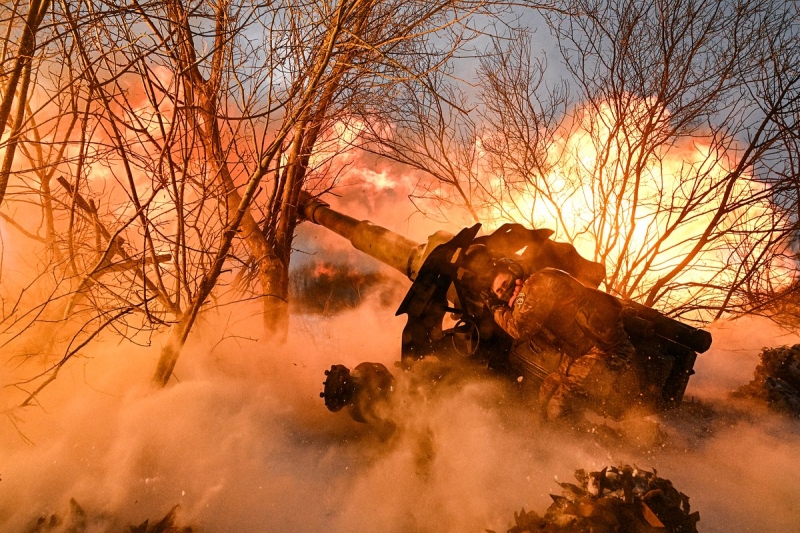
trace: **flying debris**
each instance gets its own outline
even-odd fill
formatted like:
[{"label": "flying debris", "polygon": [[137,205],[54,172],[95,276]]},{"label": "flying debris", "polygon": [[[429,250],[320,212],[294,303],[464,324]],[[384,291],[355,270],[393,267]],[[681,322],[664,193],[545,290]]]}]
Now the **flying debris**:
[{"label": "flying debris", "polygon": [[770,407],[776,411],[800,417],[800,343],[791,347],[787,346],[763,350],[760,355],[760,362],[754,372],[754,379],[734,392],[734,396],[756,398],[766,401]]},{"label": "flying debris", "polygon": [[[580,407],[619,420],[634,408],[637,413],[654,413],[680,405],[697,356],[711,346],[711,335],[632,301],[619,299],[598,289],[605,275],[604,265],[582,258],[571,244],[552,241],[552,229],[529,229],[517,224],[507,224],[488,235],[479,236],[480,223],[454,234],[438,231],[421,244],[370,222],[358,220],[330,208],[327,204],[304,193],[298,206],[301,217],[347,238],[355,248],[408,276],[412,283],[396,314],[408,316],[402,336],[400,366],[407,370],[426,357],[457,364],[480,364],[510,378],[532,397],[540,396],[554,376],[561,376],[564,387],[573,387],[573,397],[587,400]],[[546,325],[530,335],[510,335],[495,319],[496,302],[486,296],[503,264],[518,274],[519,284],[535,277],[551,277],[570,291],[573,330],[558,331]],[[346,407],[353,418],[366,423],[380,417],[394,390],[394,379],[384,364],[364,363],[352,371],[343,365],[331,366],[321,394],[327,407],[334,412]],[[614,372],[599,372],[600,365],[586,368],[586,379],[577,385],[570,373],[576,374],[576,353],[582,356],[588,344],[582,338],[603,339],[603,327],[615,329],[615,335],[624,337],[626,347],[624,366],[611,361]],[[555,309],[567,309],[567,300],[556,300]],[[581,389],[590,380],[598,386]],[[537,300],[533,294],[526,301]]]},{"label": "flying debris", "polygon": [[587,473],[582,469],[576,471],[575,477],[579,484],[561,483],[562,495],[551,495],[553,502],[542,517],[534,511],[515,513],[515,525],[507,533],[543,532],[550,533],[651,533],[696,533],[699,513],[690,511],[689,497],[675,489],[670,481],[657,476],[656,472],[651,472],[626,465],[618,467],[608,467],[598,472]]}]

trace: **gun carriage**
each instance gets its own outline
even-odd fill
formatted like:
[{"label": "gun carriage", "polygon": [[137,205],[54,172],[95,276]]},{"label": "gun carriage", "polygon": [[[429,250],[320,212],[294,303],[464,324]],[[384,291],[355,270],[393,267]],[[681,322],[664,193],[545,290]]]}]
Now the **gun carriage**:
[{"label": "gun carriage", "polygon": [[[306,195],[301,198],[300,214],[306,219],[348,239],[354,247],[407,276],[412,284],[395,314],[408,316],[402,335],[400,367],[410,368],[416,361],[432,355],[441,359],[466,358],[480,362],[526,386],[536,388],[548,374],[557,370],[559,362],[527,341],[515,341],[495,323],[493,315],[480,294],[490,283],[494,263],[503,258],[514,260],[528,274],[544,268],[554,268],[566,272],[588,287],[596,290],[605,276],[605,266],[583,258],[572,245],[551,240],[553,233],[550,229],[529,229],[517,224],[505,224],[491,234],[479,236],[480,224],[465,228],[455,235],[442,231],[432,234],[425,243],[419,243],[365,220],[358,220],[332,209],[324,202]],[[678,406],[682,400],[698,353],[706,352],[712,343],[710,333],[668,317],[656,310],[631,301],[607,295],[621,302],[624,327],[636,350],[642,390],[629,402],[647,412],[664,411]],[[347,407],[354,420],[369,421],[372,402],[386,400],[394,379],[380,363],[363,363],[351,371],[343,365],[334,365],[327,371],[322,396],[331,412]]]}]

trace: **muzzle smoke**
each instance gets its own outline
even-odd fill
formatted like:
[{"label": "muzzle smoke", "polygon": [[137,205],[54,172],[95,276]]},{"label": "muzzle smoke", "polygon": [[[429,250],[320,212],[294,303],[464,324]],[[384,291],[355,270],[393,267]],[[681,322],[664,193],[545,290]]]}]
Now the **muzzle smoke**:
[{"label": "muzzle smoke", "polygon": [[[207,325],[178,364],[178,382],[157,393],[131,385],[146,383],[157,353],[155,349],[97,347],[86,364],[76,364],[41,396],[42,410],[27,412],[20,428],[35,445],[25,444],[9,423],[4,423],[0,494],[0,530],[23,531],[39,517],[66,513],[71,497],[86,510],[92,531],[109,531],[165,515],[174,504],[181,504],[180,522],[209,532],[260,531],[506,531],[519,508],[545,510],[556,487],[554,476],[568,482],[576,468],[598,469],[607,464],[629,463],[656,470],[688,495],[701,515],[701,532],[791,531],[800,518],[796,489],[800,477],[794,463],[800,451],[800,422],[775,416],[758,405],[729,402],[725,392],[750,379],[759,345],[780,338],[761,324],[720,324],[715,330],[715,348],[701,356],[690,393],[696,400],[682,414],[669,415],[661,424],[662,442],[653,439],[655,420],[648,419],[629,430],[641,443],[611,444],[592,436],[558,431],[540,424],[530,410],[519,405],[507,385],[492,379],[446,375],[436,385],[416,381],[394,368],[404,319],[393,317],[374,298],[361,307],[332,318],[312,314],[295,321],[291,343],[283,348],[244,339],[242,333],[255,330],[254,319]],[[324,371],[333,362],[352,366],[363,361],[383,362],[400,378],[403,397],[398,432],[383,436],[341,414],[328,414],[318,396]],[[742,337],[744,330],[761,334]]]},{"label": "muzzle smoke", "polygon": [[[712,350],[699,356],[683,408],[660,419],[651,417],[622,424],[629,438],[624,442],[544,426],[527,405],[519,402],[510,385],[488,375],[430,374],[414,377],[396,369],[405,317],[394,317],[402,276],[360,258],[348,245],[301,227],[306,236],[305,253],[294,260],[300,314],[293,317],[290,343],[285,346],[251,338],[261,327],[257,310],[238,305],[235,316],[205,316],[178,363],[175,380],[165,390],[153,391],[146,387],[158,356],[158,338],[151,349],[96,343],[39,396],[40,408],[26,410],[19,421],[5,416],[0,434],[0,531],[27,531],[41,517],[56,515],[64,520],[51,531],[66,531],[71,498],[86,511],[84,531],[116,531],[160,517],[180,503],[178,522],[209,533],[249,531],[346,532],[358,531],[415,532],[507,530],[520,507],[543,512],[559,489],[553,477],[570,482],[575,469],[595,470],[625,463],[653,469],[691,497],[692,508],[700,511],[700,532],[792,532],[800,521],[796,459],[800,454],[800,421],[775,415],[756,402],[729,399],[728,393],[751,380],[761,347],[798,342],[765,321],[716,324]],[[329,414],[319,397],[325,370],[335,363],[353,367],[364,361],[384,363],[398,378],[397,430],[389,436],[350,419],[345,413]],[[2,390],[5,408],[14,405],[14,389]],[[427,228],[414,232],[386,223],[410,235],[426,235]],[[326,264],[313,255],[324,249]]]}]

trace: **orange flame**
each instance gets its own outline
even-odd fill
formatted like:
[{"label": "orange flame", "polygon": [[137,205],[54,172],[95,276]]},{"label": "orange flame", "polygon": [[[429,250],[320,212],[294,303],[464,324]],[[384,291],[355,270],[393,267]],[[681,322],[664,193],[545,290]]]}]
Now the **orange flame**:
[{"label": "orange flame", "polygon": [[[605,102],[592,110],[588,106],[580,109],[573,121],[566,121],[546,152],[546,163],[530,174],[496,176],[489,168],[482,168],[483,178],[494,199],[482,213],[490,229],[509,221],[556,229],[556,239],[571,241],[583,255],[606,263],[609,288],[627,296],[645,295],[662,275],[675,269],[681,271],[670,281],[684,288],[670,295],[672,304],[696,299],[699,291],[732,284],[739,275],[734,264],[746,257],[756,257],[770,247],[769,231],[785,223],[784,216],[771,205],[768,188],[750,173],[736,176],[732,151],[711,138],[683,137],[676,141],[670,130],[669,114],[651,101],[633,98],[625,110]],[[780,256],[766,270],[774,287],[790,282],[793,264]],[[683,261],[697,247],[702,249],[684,266]],[[724,196],[725,187],[731,188],[728,198]],[[708,232],[708,243],[699,241]]]}]

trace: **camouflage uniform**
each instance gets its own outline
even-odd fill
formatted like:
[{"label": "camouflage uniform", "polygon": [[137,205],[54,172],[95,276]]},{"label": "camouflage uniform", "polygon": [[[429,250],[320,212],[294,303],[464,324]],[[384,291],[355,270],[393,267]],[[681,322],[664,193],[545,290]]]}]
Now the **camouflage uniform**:
[{"label": "camouflage uniform", "polygon": [[[545,378],[539,389],[539,401],[548,419],[567,419],[581,416],[585,408],[616,418],[620,417],[638,393],[637,379],[631,370],[634,348],[624,329],[621,318],[622,307],[616,299],[605,293],[585,286],[567,273],[557,269],[547,268],[534,273],[526,279],[511,307],[503,306],[494,309],[494,318],[498,325],[519,342],[529,342],[540,347],[544,344],[560,352],[558,368]],[[551,355],[549,367],[553,366]]]}]

